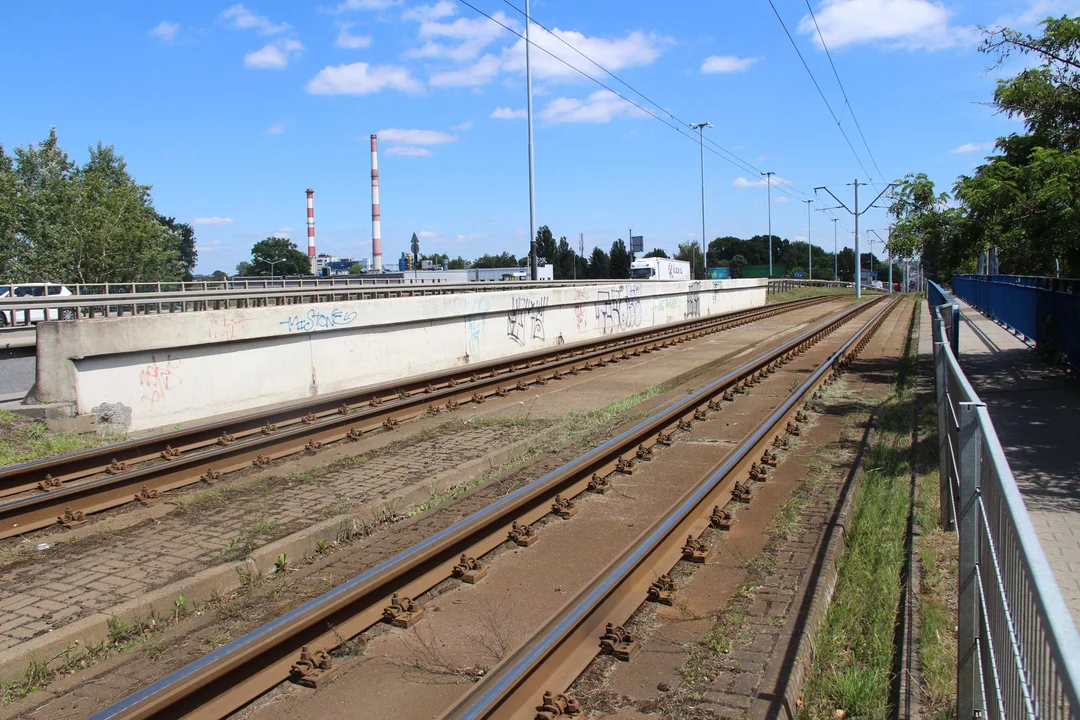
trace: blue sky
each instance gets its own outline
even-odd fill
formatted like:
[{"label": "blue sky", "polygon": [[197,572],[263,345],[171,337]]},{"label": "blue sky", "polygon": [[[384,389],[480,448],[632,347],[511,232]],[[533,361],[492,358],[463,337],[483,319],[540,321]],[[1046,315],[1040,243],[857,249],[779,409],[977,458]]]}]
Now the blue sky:
[{"label": "blue sky", "polygon": [[[369,134],[379,132],[384,258],[394,261],[416,231],[424,251],[471,257],[487,252],[526,253],[528,229],[523,41],[456,0],[330,0],[324,5],[273,0],[69,2],[5,3],[0,12],[0,63],[7,101],[0,122],[0,140],[6,149],[40,140],[54,124],[64,147],[79,161],[97,139],[116,146],[138,181],[152,185],[157,210],[197,226],[201,271],[232,270],[258,238],[283,233],[305,247],[306,187],[314,187],[318,250],[342,256],[371,256]],[[754,170],[775,171],[791,196],[773,189],[773,231],[788,238],[807,237],[806,204],[815,186],[828,185],[851,206],[851,181],[891,180],[910,172],[926,172],[945,189],[979,162],[995,138],[1022,127],[987,108],[996,78],[1015,72],[1014,66],[987,71],[991,59],[976,51],[979,24],[1032,28],[1045,15],[1080,12],[1079,0],[810,0],[876,164],[865,150],[810,20],[805,0],[773,0],[867,169],[860,168],[767,1],[681,3],[602,0],[536,0],[530,9],[535,19],[662,107],[649,104],[535,25],[532,40],[671,122],[712,122],[706,135],[750,165],[739,168],[705,152],[707,236],[764,234],[767,220],[766,191]],[[667,248],[701,235],[698,142],[681,135],[541,52],[533,51],[537,225],[606,248],[631,227],[651,246]],[[504,0],[469,1],[521,32],[524,17]],[[832,225],[823,212],[812,214],[812,240],[831,249]],[[871,209],[861,224],[885,234],[885,214]],[[851,217],[841,211],[840,243],[850,245]],[[877,193],[868,187],[859,193],[864,203]]]}]

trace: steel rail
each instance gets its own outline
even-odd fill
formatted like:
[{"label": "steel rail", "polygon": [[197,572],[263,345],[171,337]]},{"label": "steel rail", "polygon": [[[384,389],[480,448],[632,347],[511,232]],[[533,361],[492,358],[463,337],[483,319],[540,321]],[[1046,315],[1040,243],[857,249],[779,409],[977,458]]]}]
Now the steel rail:
[{"label": "steel rail", "polygon": [[710,508],[726,504],[737,476],[770,442],[785,421],[794,416],[801,403],[824,381],[825,375],[859,352],[900,300],[891,300],[871,318],[733,450],[674,504],[669,512],[647,530],[539,631],[477,683],[442,716],[446,720],[472,720],[480,718],[519,718],[538,713],[547,693],[556,698],[567,689],[598,655],[599,641],[609,623],[621,627],[646,600],[649,586],[659,575],[668,573],[680,559],[687,536],[696,537],[709,525]]},{"label": "steel rail", "polygon": [[[708,334],[821,302],[821,300],[734,313],[703,320],[684,322],[617,339],[583,342],[346,392],[338,393],[275,409],[51,459],[16,466],[0,471],[0,496],[36,490],[42,493],[0,504],[0,539],[55,524],[62,516],[79,523],[86,515],[140,499],[153,502],[156,494],[201,481],[216,482],[222,474],[252,467],[262,467],[279,458],[302,452],[314,452],[327,443],[356,439],[375,430],[394,427],[401,421],[486,400],[535,385]],[[127,468],[141,462],[142,467]]]},{"label": "steel rail", "polygon": [[95,715],[95,719],[132,718],[225,717],[287,678],[303,647],[327,651],[379,622],[393,594],[415,598],[450,577],[460,556],[481,557],[505,542],[513,524],[530,525],[551,512],[550,503],[557,493],[569,498],[586,491],[590,479],[605,476],[658,444],[671,444],[671,433],[689,426],[717,395],[748,384],[775,370],[876,302],[872,301],[842,311],[799,336],[751,360],[603,444],[335,588],[162,679]]}]

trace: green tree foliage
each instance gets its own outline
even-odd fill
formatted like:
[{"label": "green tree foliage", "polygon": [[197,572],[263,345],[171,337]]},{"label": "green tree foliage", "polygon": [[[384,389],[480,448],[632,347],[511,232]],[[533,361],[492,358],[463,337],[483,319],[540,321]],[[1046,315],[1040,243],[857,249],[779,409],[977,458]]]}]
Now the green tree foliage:
[{"label": "green tree foliage", "polygon": [[607,253],[598,247],[594,247],[588,263],[587,273],[588,279],[604,279],[610,277],[610,259]]},{"label": "green tree foliage", "polygon": [[242,261],[237,264],[235,275],[242,277],[249,277],[254,275],[252,263],[246,261]]},{"label": "green tree foliage", "polygon": [[660,248],[655,248],[644,254],[643,258],[650,258],[654,257],[668,259],[669,257],[666,251]]},{"label": "green tree foliage", "polygon": [[731,276],[735,279],[742,278],[742,270],[745,265],[748,264],[745,257],[741,254],[737,254],[729,261],[729,266],[731,269]]},{"label": "green tree foliage", "polygon": [[1023,120],[1026,132],[997,139],[995,153],[969,175],[960,176],[953,187],[954,205],[946,193],[938,193],[925,174],[910,174],[899,185],[890,211],[898,222],[890,246],[898,258],[920,255],[927,275],[945,281],[955,272],[972,269],[976,256],[996,245],[1002,273],[1052,275],[1060,261],[1062,274],[1080,275],[1080,168],[1080,20],[1065,16],[1044,20],[1039,36],[1005,28],[988,32],[981,50],[996,57],[998,65],[1018,54],[1027,68],[1010,78],[998,80],[992,103],[1005,115]]},{"label": "green tree foliage", "polygon": [[217,270],[213,272],[211,277],[216,281],[224,281],[228,279],[228,275],[223,271]]},{"label": "green tree foliage", "polygon": [[548,226],[544,225],[537,230],[536,243],[538,257],[543,259],[548,264],[555,265],[557,260],[557,246],[556,241],[551,231]]},{"label": "green tree foliage", "polygon": [[576,253],[572,250],[565,236],[559,239],[557,247],[554,273],[555,279],[572,279],[575,273]]},{"label": "green tree foliage", "polygon": [[[253,247],[247,275],[264,276],[305,275],[310,273],[310,261],[306,254],[299,250],[296,244],[287,238],[272,236],[258,242]],[[238,274],[241,269],[238,264]]]},{"label": "green tree foliage", "polygon": [[473,263],[473,267],[486,269],[495,268],[510,268],[519,266],[519,259],[513,254],[508,252],[504,252],[497,255],[485,254],[476,259]]},{"label": "green tree foliage", "polygon": [[678,251],[675,255],[674,259],[689,262],[695,279],[702,279],[706,276],[700,245],[695,241],[687,241],[678,245]]},{"label": "green tree foliage", "polygon": [[196,239],[193,227],[189,224],[178,222],[172,217],[168,217],[158,214],[158,221],[169,230],[177,234],[179,241],[178,251],[180,258],[180,263],[183,269],[185,282],[192,279],[198,256],[196,245]]},{"label": "green tree foliage", "polygon": [[61,148],[54,128],[39,145],[16,148],[13,160],[0,150],[0,280],[7,282],[47,281],[66,283],[80,283],[178,280],[195,265],[195,233],[186,234],[182,224],[168,225],[154,209],[149,186],[138,184],[127,171],[126,164],[113,147],[99,143],[89,149],[89,160],[80,167]]},{"label": "green tree foliage", "polygon": [[349,267],[349,274],[354,275],[361,274],[364,272],[363,267],[360,263],[356,263]]},{"label": "green tree foliage", "polygon": [[455,270],[461,270],[466,269],[466,260],[459,255],[459,256],[449,261],[448,269]]},{"label": "green tree foliage", "polygon": [[616,279],[628,279],[630,276],[630,256],[626,246],[622,239],[617,239],[612,243],[609,255],[609,277]]}]

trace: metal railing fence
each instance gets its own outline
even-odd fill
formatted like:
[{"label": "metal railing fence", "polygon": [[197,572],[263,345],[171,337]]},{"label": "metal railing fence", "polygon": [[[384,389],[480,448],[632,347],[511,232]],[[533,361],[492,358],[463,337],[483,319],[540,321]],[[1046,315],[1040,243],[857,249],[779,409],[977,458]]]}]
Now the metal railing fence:
[{"label": "metal railing fence", "polygon": [[1073,279],[999,275],[995,276],[957,275],[952,277],[953,290],[956,295],[982,312],[1044,349],[1064,352],[1074,367],[1080,367],[1080,281]]},{"label": "metal railing fence", "polygon": [[938,422],[941,525],[957,532],[959,543],[959,585],[957,679],[957,718],[964,720],[987,717],[994,720],[1080,718],[1080,637],[1044,554],[986,408],[962,372],[954,348],[958,346],[958,303],[942,288],[931,281],[929,291],[933,341]]}]

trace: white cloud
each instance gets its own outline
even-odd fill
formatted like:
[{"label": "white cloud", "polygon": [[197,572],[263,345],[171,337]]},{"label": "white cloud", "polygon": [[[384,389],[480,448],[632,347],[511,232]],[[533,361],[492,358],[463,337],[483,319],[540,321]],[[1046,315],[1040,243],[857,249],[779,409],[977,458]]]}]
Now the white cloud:
[{"label": "white cloud", "polygon": [[457,70],[441,72],[433,74],[428,82],[434,87],[475,87],[489,83],[500,72],[500,60],[495,55],[487,54],[473,65]]},{"label": "white cloud", "polygon": [[523,108],[521,109],[512,109],[508,107],[500,107],[493,111],[490,116],[491,118],[500,119],[523,119],[527,117],[527,110]]},{"label": "white cloud", "polygon": [[291,29],[289,23],[274,23],[266,16],[257,15],[245,7],[242,3],[238,3],[223,11],[220,16],[224,20],[228,20],[235,29],[253,29],[264,35],[277,34]]},{"label": "white cloud", "polygon": [[986,142],[982,143],[967,143],[951,150],[950,153],[958,154],[975,152],[977,151],[990,149],[995,147],[995,142]]},{"label": "white cloud", "polygon": [[162,21],[154,28],[150,32],[151,35],[169,41],[173,40],[179,32],[180,24],[166,21]]},{"label": "white cloud", "polygon": [[418,239],[431,239],[438,238],[440,234],[430,231],[422,230],[417,233]]},{"label": "white cloud", "polygon": [[457,14],[457,8],[455,4],[452,0],[441,0],[433,5],[426,5],[418,6],[405,10],[402,14],[402,19],[407,21],[428,22]]},{"label": "white cloud", "polygon": [[226,217],[213,216],[211,217],[196,217],[192,219],[192,225],[198,226],[231,224],[235,222],[232,218]]},{"label": "white cloud", "polygon": [[[766,187],[767,183],[764,177],[757,179],[750,179],[739,176],[733,183],[733,187],[740,188],[745,188]],[[791,181],[774,175],[771,180],[771,185],[790,185]]]},{"label": "white cloud", "polygon": [[339,32],[335,41],[335,45],[342,48],[355,49],[368,48],[371,44],[373,38],[369,35],[353,35],[348,31],[355,23],[339,23]]},{"label": "white cloud", "polygon": [[402,0],[345,0],[338,4],[335,8],[329,11],[339,13],[354,10],[378,10],[398,6],[402,4]]},{"label": "white cloud", "polygon": [[[407,51],[406,56],[417,58],[438,58],[447,59],[457,62],[466,62],[478,56],[484,49],[502,36],[505,31],[500,25],[483,17],[475,18],[458,18],[450,22],[439,22],[428,20],[421,23],[418,33],[419,38],[426,42],[423,46]],[[491,16],[508,27],[516,27],[515,23],[502,12],[496,12]]]},{"label": "white cloud", "polygon": [[1036,24],[1050,16],[1059,17],[1063,15],[1075,16],[1080,13],[1080,3],[1075,0],[1029,0],[1028,6],[1019,16],[1007,16],[1000,18],[993,23],[994,28],[1003,26],[1016,29]]},{"label": "white cloud", "polygon": [[614,92],[602,90],[591,94],[584,100],[573,98],[559,97],[548,103],[540,113],[540,118],[549,123],[579,122],[596,123],[607,123],[617,117],[641,117],[646,116],[642,111],[618,97]]},{"label": "white cloud", "polygon": [[[574,67],[590,73],[595,72],[595,66],[558,39],[562,39],[610,71],[615,72],[629,68],[649,65],[660,56],[663,47],[673,41],[655,34],[636,31],[629,33],[623,38],[610,39],[586,36],[577,32],[552,29],[557,38],[537,28],[531,37],[532,42],[568,63],[571,67],[543,52],[532,53],[531,59],[533,75],[541,79],[581,77]],[[506,71],[524,73],[525,46],[522,38],[504,52],[503,66]]]},{"label": "white cloud", "polygon": [[452,127],[452,129],[460,131],[466,131],[470,129],[474,126],[474,121],[468,120]]},{"label": "white cloud", "polygon": [[785,196],[781,195],[773,199],[774,204],[775,203],[785,203],[789,202],[789,198]]},{"label": "white cloud", "polygon": [[263,131],[265,135],[266,134],[273,135],[282,134],[286,131],[286,126],[284,122],[277,122],[269,127]]},{"label": "white cloud", "polygon": [[276,237],[280,238],[291,239],[293,232],[293,228],[289,227],[282,227],[270,234],[270,237]]},{"label": "white cloud", "polygon": [[703,63],[701,67],[701,72],[706,74],[727,73],[732,73],[744,71],[750,68],[759,58],[740,58],[736,56],[709,56]]},{"label": "white cloud", "polygon": [[431,155],[431,151],[425,148],[414,147],[410,146],[392,146],[383,152],[387,155],[395,155],[413,157],[426,157]]},{"label": "white cloud", "polygon": [[423,88],[422,84],[413,77],[405,67],[391,65],[373,66],[363,62],[324,67],[307,85],[307,92],[314,94],[351,94],[360,95],[374,93],[388,88],[410,93],[420,92]]},{"label": "white cloud", "polygon": [[247,54],[244,58],[244,67],[260,69],[278,69],[285,68],[291,60],[299,56],[304,51],[304,46],[298,40],[290,39],[280,39],[269,43],[262,48]]},{"label": "white cloud", "polygon": [[[949,25],[951,13],[943,4],[929,0],[825,0],[816,15],[822,36],[830,48],[837,49],[853,45],[882,42],[888,47],[910,50],[935,50],[974,43],[979,35],[974,28]],[[798,28],[799,32],[816,36],[817,30],[809,14],[801,19]]]},{"label": "white cloud", "polygon": [[377,131],[380,140],[392,143],[400,143],[410,145],[432,145],[452,142],[458,139],[453,135],[439,131],[427,130],[391,128]]}]

